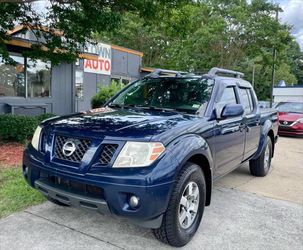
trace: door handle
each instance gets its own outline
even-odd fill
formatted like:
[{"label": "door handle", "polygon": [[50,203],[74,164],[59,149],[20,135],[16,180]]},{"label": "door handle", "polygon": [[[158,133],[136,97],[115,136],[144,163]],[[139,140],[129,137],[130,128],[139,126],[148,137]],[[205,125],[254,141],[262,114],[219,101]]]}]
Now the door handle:
[{"label": "door handle", "polygon": [[241,132],[247,127],[246,124],[242,123],[240,123],[239,128],[240,132]]},{"label": "door handle", "polygon": [[240,127],[238,124],[237,126],[235,126],[228,128],[223,128],[221,132],[221,134],[233,133],[234,132],[238,131]]}]

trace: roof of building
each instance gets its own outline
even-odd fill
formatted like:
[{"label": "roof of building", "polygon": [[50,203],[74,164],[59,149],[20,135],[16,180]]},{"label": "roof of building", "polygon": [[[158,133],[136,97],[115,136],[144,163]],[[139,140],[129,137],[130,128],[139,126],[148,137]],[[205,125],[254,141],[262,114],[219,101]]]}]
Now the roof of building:
[{"label": "roof of building", "polygon": [[274,88],[282,88],[280,89],[287,88],[303,88],[303,85],[288,85],[284,86],[274,86]]},{"label": "roof of building", "polygon": [[[59,30],[55,29],[51,30],[49,28],[42,26],[19,25],[14,27],[15,28],[7,32],[7,34],[13,37],[8,41],[6,41],[6,43],[13,46],[17,46],[30,49],[32,45],[35,41],[34,41],[20,37],[16,37],[16,35],[27,29],[28,30],[30,31],[37,30],[45,32],[51,32],[56,35],[58,36],[62,36],[63,32]],[[116,45],[112,44],[108,44],[112,47],[111,48],[118,51],[125,52],[136,55],[142,57],[143,57],[144,54],[142,52],[131,49]],[[94,54],[90,53],[84,52],[79,55],[80,58],[89,59],[97,59],[97,58],[96,54]],[[44,49],[47,50],[46,46]]]}]

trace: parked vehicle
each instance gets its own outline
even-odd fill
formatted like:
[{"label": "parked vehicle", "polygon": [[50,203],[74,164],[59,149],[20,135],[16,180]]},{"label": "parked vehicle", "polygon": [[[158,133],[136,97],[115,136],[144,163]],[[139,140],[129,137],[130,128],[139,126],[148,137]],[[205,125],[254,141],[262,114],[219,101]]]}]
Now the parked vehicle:
[{"label": "parked vehicle", "polygon": [[278,110],[279,122],[279,128],[278,133],[279,135],[294,136],[303,136],[303,102],[282,102],[277,105],[276,109]]},{"label": "parked vehicle", "polygon": [[127,218],[136,224],[153,229],[154,235],[160,240],[173,246],[182,246],[189,242],[198,228],[204,211],[204,207],[210,205],[213,182],[249,160],[251,174],[255,176],[264,176],[268,174],[277,139],[278,124],[277,111],[270,109],[260,111],[257,98],[250,83],[242,79],[243,73],[213,67],[207,75],[199,76],[168,71],[156,71],[142,79],[128,85],[101,108],[84,113],[75,114],[46,120],[37,128],[32,140],[24,152],[23,173],[29,184],[40,191],[51,201],[60,205],[70,205],[110,213]]},{"label": "parked vehicle", "polygon": [[[262,108],[270,108],[270,102],[268,101],[259,101],[258,104],[259,107]],[[272,108],[275,108],[277,104],[278,103],[273,102],[272,104]]]}]

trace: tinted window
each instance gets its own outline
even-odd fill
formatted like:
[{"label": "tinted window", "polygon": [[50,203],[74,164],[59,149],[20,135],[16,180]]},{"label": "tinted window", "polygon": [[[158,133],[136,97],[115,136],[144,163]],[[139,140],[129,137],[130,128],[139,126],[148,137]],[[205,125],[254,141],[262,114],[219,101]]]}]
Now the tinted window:
[{"label": "tinted window", "polygon": [[247,88],[240,88],[240,93],[243,103],[245,114],[248,114],[252,112],[253,110],[253,104],[251,94],[249,89]]},{"label": "tinted window", "polygon": [[228,87],[226,88],[225,88],[222,96],[220,102],[221,105],[232,104],[236,104],[237,102],[236,96],[235,94],[234,87]]},{"label": "tinted window", "polygon": [[166,77],[164,78],[148,78],[137,81],[132,84],[118,95],[109,105],[115,105],[132,106],[144,108],[151,107],[156,108],[171,109],[179,111],[182,111],[193,114],[197,112],[200,107],[208,102],[211,91],[211,87],[208,79],[194,78],[178,78]]}]

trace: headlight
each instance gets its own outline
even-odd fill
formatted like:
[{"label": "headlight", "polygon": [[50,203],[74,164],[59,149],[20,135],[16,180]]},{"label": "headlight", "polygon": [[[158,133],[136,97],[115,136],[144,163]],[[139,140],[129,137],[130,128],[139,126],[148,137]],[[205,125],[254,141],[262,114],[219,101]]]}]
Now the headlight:
[{"label": "headlight", "polygon": [[145,142],[127,142],[122,149],[117,158],[113,166],[114,168],[133,167],[144,167],[148,166],[154,162],[165,150],[165,148],[162,143],[157,142],[153,143]]},{"label": "headlight", "polygon": [[296,123],[303,123],[303,118],[301,118],[297,120]]},{"label": "headlight", "polygon": [[37,150],[39,149],[39,144],[40,136],[42,128],[39,126],[38,126],[35,131],[33,136],[32,139],[31,143],[33,147]]},{"label": "headlight", "polygon": [[299,119],[292,123],[291,126],[292,126],[298,123],[303,123],[303,118],[299,118]]}]

